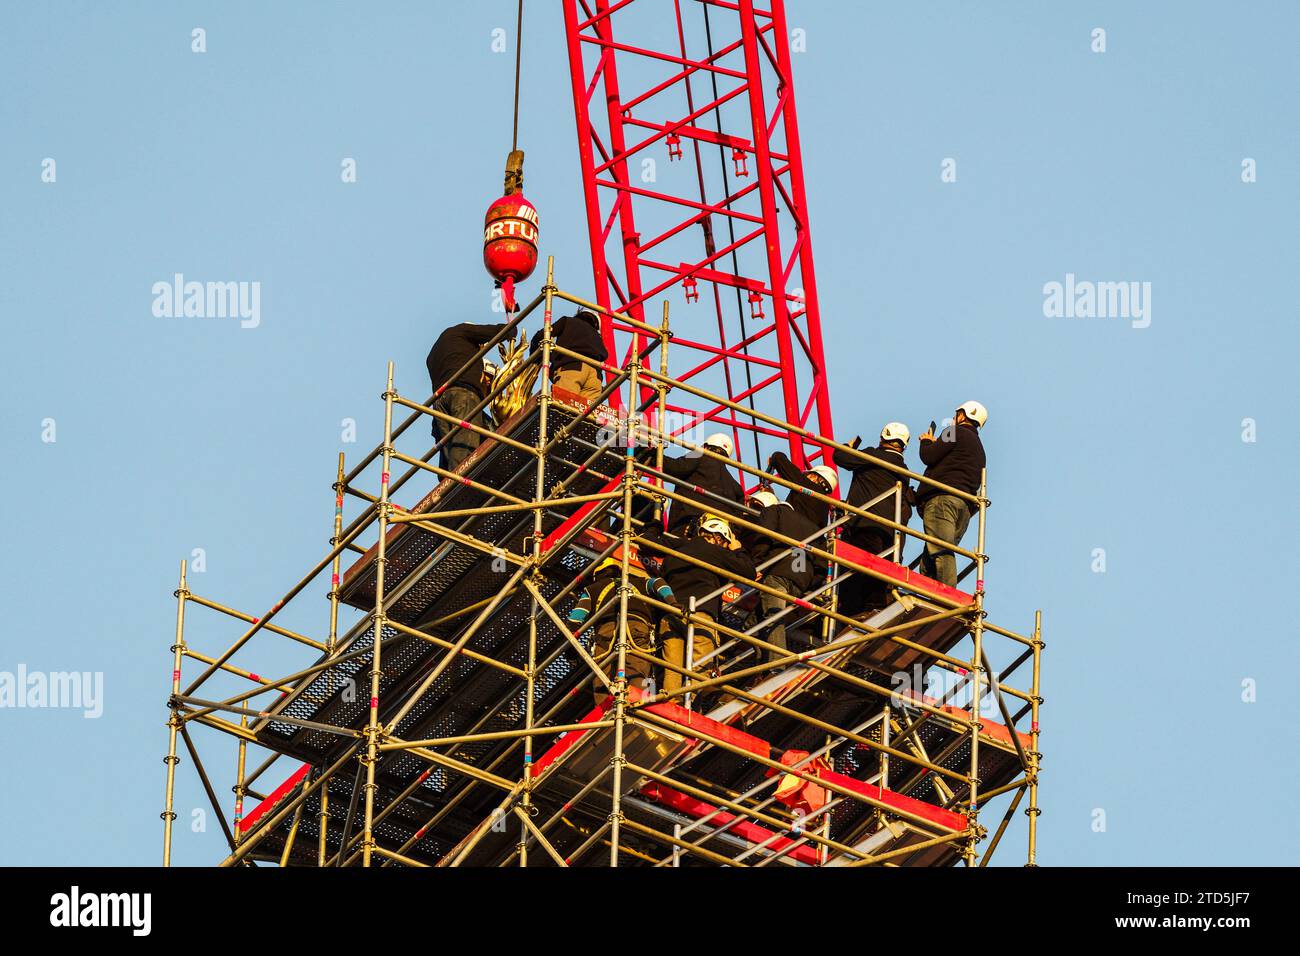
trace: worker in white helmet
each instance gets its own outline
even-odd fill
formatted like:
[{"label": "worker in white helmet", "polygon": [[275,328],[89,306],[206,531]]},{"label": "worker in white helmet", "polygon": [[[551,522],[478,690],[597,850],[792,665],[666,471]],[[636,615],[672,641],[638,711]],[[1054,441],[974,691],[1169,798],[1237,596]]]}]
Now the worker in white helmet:
[{"label": "worker in white helmet", "polygon": [[[760,491],[751,497],[751,503],[763,505],[757,523],[763,531],[773,534],[756,533],[751,551],[756,563],[761,564],[775,558],[772,564],[762,571],[761,583],[768,589],[779,593],[759,592],[759,606],[764,618],[773,617],[788,606],[789,598],[800,598],[814,588],[817,582],[825,576],[825,565],[808,551],[809,547],[825,548],[825,540],[820,534],[822,528],[787,501],[780,501],[770,491]],[[790,650],[785,618],[773,623],[762,639],[783,650]],[[800,547],[791,546],[787,540],[805,543]],[[779,652],[767,652],[768,660],[775,658]],[[791,491],[789,498],[797,498],[799,493]]]},{"label": "worker in white helmet", "polygon": [[[708,454],[692,451],[682,456],[664,461],[663,470],[674,482],[674,492],[691,500],[687,502],[673,501],[669,509],[668,532],[684,537],[692,524],[696,523],[705,512],[727,517],[736,515],[744,499],[742,487],[724,463]],[[734,448],[731,438],[724,433],[714,433],[705,438],[701,445],[706,451],[729,459],[734,458]]]},{"label": "worker in white helmet", "polygon": [[[779,500],[768,485],[760,485],[757,489],[751,492],[745,503],[750,510],[751,514],[742,516],[750,523],[761,523],[763,513],[766,508],[779,503]],[[749,527],[737,526],[732,528],[744,548],[752,554],[759,544],[760,540],[764,541],[768,539],[760,532]]]},{"label": "worker in white helmet", "polygon": [[[919,437],[921,461],[927,466],[924,476],[972,495],[978,494],[986,458],[980,434],[988,419],[987,409],[979,402],[967,401],[955,410],[953,424],[938,436],[934,435],[934,425]],[[955,545],[961,543],[973,512],[965,500],[921,482],[917,491],[926,534]],[[949,586],[957,586],[956,554],[938,545],[926,542],[925,567],[930,576]]]},{"label": "worker in white helmet", "polygon": [[[882,428],[878,447],[861,448],[861,437],[856,437],[848,444],[867,458],[836,449],[833,455],[835,464],[853,474],[847,497],[848,504],[864,509],[871,514],[894,522],[897,506],[899,522],[906,525],[911,518],[913,494],[907,479],[877,464],[882,461],[905,469],[904,451],[910,439],[910,429],[901,422],[890,422]],[[837,600],[839,612],[853,616],[885,606],[887,591],[884,582],[864,574],[851,574],[839,586]],[[872,555],[880,555],[894,544],[894,533],[890,528],[860,516],[854,516],[843,526],[842,541]],[[883,494],[888,495],[868,508],[867,504]]]},{"label": "worker in white helmet", "polygon": [[[720,646],[715,624],[721,615],[721,595],[714,593],[737,578],[752,580],[756,577],[755,562],[742,548],[728,520],[715,514],[705,514],[700,521],[697,533],[680,544],[673,544],[673,550],[708,567],[704,567],[676,555],[665,555],[659,571],[684,609],[689,607],[691,598],[697,599],[689,670],[713,676],[719,672],[720,660],[712,654]],[[664,661],[671,666],[664,668],[662,690],[671,692],[682,685],[683,675],[676,668],[687,668],[686,652],[687,621],[680,615],[664,614],[660,622],[660,638]]]},{"label": "worker in white helmet", "polygon": [[[836,469],[823,464],[801,471],[784,452],[777,451],[771,455],[768,462],[768,469],[784,480],[827,496],[832,495],[838,487],[838,475]],[[830,505],[811,496],[792,490],[787,497],[792,507],[819,527],[825,526],[829,520]]]}]

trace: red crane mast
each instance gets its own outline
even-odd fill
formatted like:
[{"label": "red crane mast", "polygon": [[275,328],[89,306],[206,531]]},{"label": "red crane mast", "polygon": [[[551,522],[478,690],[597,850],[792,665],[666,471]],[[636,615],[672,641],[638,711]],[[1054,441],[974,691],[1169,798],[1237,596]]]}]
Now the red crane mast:
[{"label": "red crane mast", "polygon": [[[783,0],[770,0],[761,8],[751,0],[563,0],[586,215],[597,302],[646,322],[645,305],[677,288],[690,308],[684,321],[674,306],[674,377],[822,436],[833,434],[792,72],[790,41]],[[712,421],[733,433],[737,457],[763,467],[760,434],[785,443],[796,463],[827,453],[791,432],[720,406],[692,409],[670,403],[676,433]],[[606,320],[604,332],[612,356],[620,360],[639,344],[637,331]]]}]

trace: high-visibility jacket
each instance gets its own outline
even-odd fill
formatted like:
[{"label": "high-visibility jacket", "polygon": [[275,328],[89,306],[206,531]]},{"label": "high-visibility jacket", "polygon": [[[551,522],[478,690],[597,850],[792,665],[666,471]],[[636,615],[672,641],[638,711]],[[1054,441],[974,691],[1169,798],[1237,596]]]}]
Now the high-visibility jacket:
[{"label": "high-visibility jacket", "polygon": [[[603,560],[597,567],[588,586],[581,594],[577,603],[568,613],[569,622],[579,626],[610,602],[617,600],[622,571],[620,559],[610,557]],[[663,578],[650,576],[638,562],[633,561],[629,563],[629,583],[634,592],[629,595],[628,615],[651,625],[656,613],[653,608],[636,599],[642,593],[667,603],[672,603],[676,600],[671,588]],[[616,617],[608,614],[604,620],[613,621]]]}]

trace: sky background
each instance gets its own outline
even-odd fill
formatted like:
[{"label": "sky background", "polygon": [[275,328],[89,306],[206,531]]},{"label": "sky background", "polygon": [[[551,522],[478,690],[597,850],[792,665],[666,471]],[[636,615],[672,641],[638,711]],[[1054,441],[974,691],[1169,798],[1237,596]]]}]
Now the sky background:
[{"label": "sky background", "polygon": [[[788,0],[789,25],[806,31],[807,50],[793,59],[833,405],[841,439],[899,418],[918,431],[970,397],[987,405],[990,489],[988,603],[994,620],[1025,633],[1044,609],[1041,864],[1292,864],[1297,861],[1295,623],[1287,608],[1297,582],[1296,279],[1300,141],[1294,43],[1300,12],[1294,3],[864,3]],[[155,865],[159,860],[175,584],[180,562],[202,548],[206,569],[189,576],[192,591],[259,615],[328,550],[336,453],[355,461],[381,438],[385,362],[394,360],[399,391],[427,396],[423,356],[444,324],[494,320],[479,234],[509,146],[513,56],[491,51],[494,28],[513,32],[514,3],[6,3],[0,7],[0,287],[3,495],[10,504],[0,574],[9,620],[0,639],[0,670],[103,672],[103,716],[87,720],[76,710],[0,709],[8,785],[0,790],[0,863]],[[556,255],[559,285],[589,295],[591,279],[559,8],[529,0],[525,23],[523,119],[529,196],[541,212],[543,253]],[[193,279],[261,282],[261,324],[153,316],[151,286],[179,272]],[[1079,279],[1151,282],[1151,324],[1044,317],[1043,284]],[[192,811],[206,804],[187,758],[179,770],[176,863],[209,864],[225,855],[218,825],[191,833]],[[214,654],[240,633],[234,623],[191,606],[190,646]],[[235,750],[211,731],[198,730],[229,810]],[[306,661],[289,642],[266,643],[243,663],[267,675]],[[316,588],[284,622],[321,635],[328,608]],[[1020,863],[1025,829],[1019,821],[996,860]],[[206,29],[207,53],[191,53],[192,28]],[[340,162],[356,159],[358,182],[340,182]],[[955,158],[958,181],[941,183],[940,163]],[[1242,182],[1242,159],[1256,160],[1257,182]],[[1106,53],[1090,50],[1095,27],[1106,29]],[[57,182],[41,182],[45,158],[57,161]]]}]

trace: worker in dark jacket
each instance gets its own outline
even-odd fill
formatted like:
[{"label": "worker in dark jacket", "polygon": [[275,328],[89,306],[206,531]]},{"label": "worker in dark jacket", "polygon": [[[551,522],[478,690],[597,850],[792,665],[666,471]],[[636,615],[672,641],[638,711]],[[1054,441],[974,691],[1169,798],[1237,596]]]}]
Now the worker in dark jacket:
[{"label": "worker in dark jacket", "polygon": [[[488,417],[485,410],[471,416],[471,412],[490,391],[491,364],[486,362],[476,362],[462,369],[487,343],[506,329],[505,324],[486,325],[464,323],[447,328],[441,333],[428,355],[426,363],[435,396],[432,407],[459,421],[468,421],[480,427],[488,428]],[[480,445],[481,437],[478,433],[435,417],[433,424],[433,434],[440,439],[452,437],[441,449],[441,466],[447,470],[454,470]]]},{"label": "worker in dark jacket", "polygon": [[[953,425],[936,438],[932,429],[920,436],[920,458],[927,466],[924,476],[972,495],[978,495],[986,459],[979,431],[987,421],[988,413],[979,402],[969,401],[956,409]],[[951,544],[959,544],[967,529],[972,513],[966,500],[921,483],[918,492],[925,533]],[[955,587],[957,580],[955,552],[926,542],[926,567],[934,578],[947,585]]]},{"label": "worker in dark jacket", "polygon": [[[735,516],[740,510],[728,507],[727,501],[742,506],[744,499],[742,487],[723,463],[706,455],[695,453],[663,461],[663,471],[673,479],[675,492],[692,503],[673,501],[669,511],[668,530],[671,534],[684,535],[690,525],[706,512],[726,517]],[[733,458],[732,440],[726,434],[718,433],[705,438],[703,448],[728,458]],[[701,490],[718,497],[700,494]]]},{"label": "worker in dark jacket", "polygon": [[[600,319],[589,310],[580,310],[576,315],[562,317],[551,325],[552,343],[602,364],[607,361],[608,353],[600,331]],[[593,366],[557,353],[552,356],[553,387],[580,395],[589,402],[599,397],[604,387],[598,370]],[[538,330],[531,342],[531,352],[541,350],[543,332]]]},{"label": "worker in dark jacket", "polygon": [[[778,500],[771,491],[771,485],[760,485],[750,493],[745,502],[746,510],[739,513],[739,517],[750,524],[758,525],[764,508]],[[740,541],[742,547],[751,555],[755,553],[760,543],[769,540],[762,530],[733,523],[733,532]]]},{"label": "worker in dark jacket", "polygon": [[[691,662],[687,664],[685,654],[687,623],[681,616],[665,614],[661,620],[660,633],[664,660],[670,664],[715,676],[718,672],[718,658],[704,659],[719,648],[719,637],[715,625],[721,614],[721,595],[713,593],[740,578],[753,581],[757,574],[753,560],[741,547],[728,522],[720,517],[710,514],[700,524],[699,533],[674,547],[675,551],[710,566],[705,568],[673,555],[665,556],[660,570],[683,609],[689,609],[691,597],[696,599]],[[671,668],[665,668],[663,690],[670,691],[680,687],[683,681],[681,674]],[[731,577],[718,573],[713,568],[731,572]]]},{"label": "worker in dark jacket", "polygon": [[[861,437],[855,437],[850,446],[871,458],[866,460],[836,449],[833,456],[835,464],[851,472],[853,476],[847,498],[848,504],[861,508],[882,494],[890,494],[864,510],[870,513],[894,522],[898,505],[898,522],[906,525],[911,517],[913,497],[908,480],[875,463],[871,459],[905,468],[904,450],[910,438],[910,430],[903,423],[891,422],[881,430],[879,447],[860,449]],[[885,606],[887,591],[884,582],[864,574],[850,574],[838,587],[838,611],[851,616]],[[854,516],[843,526],[842,541],[875,556],[893,545],[894,531],[860,516]],[[898,502],[892,492],[901,480],[902,501]]]},{"label": "worker in dark jacket", "polygon": [[[787,597],[798,598],[812,590],[825,571],[825,566],[802,547],[794,547],[771,536],[761,536],[753,551],[754,562],[760,565],[779,554],[781,558],[762,572],[761,584],[781,594],[760,593],[759,603],[764,618],[773,616],[786,608],[789,602]],[[824,526],[816,524],[788,501],[779,501],[771,491],[759,491],[750,500],[763,507],[757,522],[762,528],[798,542],[806,542],[808,547],[823,547],[824,542],[818,534]],[[789,649],[785,624],[778,621],[764,639],[782,649]],[[769,660],[779,656],[776,652],[769,652]]]},{"label": "worker in dark jacket", "polygon": [[[778,451],[770,456],[767,469],[786,481],[812,490],[824,495],[831,495],[838,486],[838,475],[834,469],[826,465],[819,465],[805,471],[798,469],[786,454]],[[792,507],[820,528],[828,524],[830,505],[800,492],[791,490],[787,496]]]},{"label": "worker in dark jacket", "polygon": [[[629,649],[625,656],[625,672],[630,685],[647,690],[652,671],[652,662],[631,652],[632,646],[651,656],[654,652],[654,628],[652,622],[659,615],[655,609],[639,598],[644,594],[675,607],[680,606],[671,588],[662,577],[649,575],[634,549],[629,558],[629,580],[632,590],[628,597],[627,621]],[[591,581],[567,616],[570,625],[579,628],[603,609],[610,605],[595,626],[595,636],[591,645],[591,653],[598,663],[607,656],[616,665],[617,638],[619,621],[618,602],[622,568],[622,549],[621,545],[595,568]],[[606,696],[603,684],[596,680],[592,690],[598,705]]]}]

